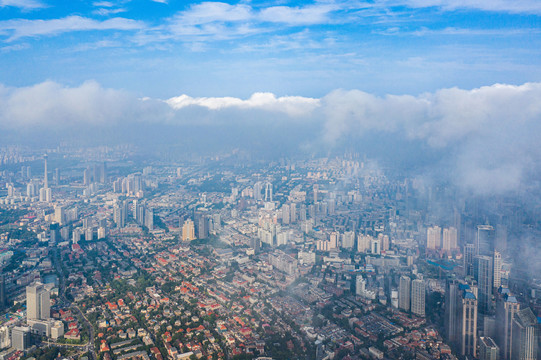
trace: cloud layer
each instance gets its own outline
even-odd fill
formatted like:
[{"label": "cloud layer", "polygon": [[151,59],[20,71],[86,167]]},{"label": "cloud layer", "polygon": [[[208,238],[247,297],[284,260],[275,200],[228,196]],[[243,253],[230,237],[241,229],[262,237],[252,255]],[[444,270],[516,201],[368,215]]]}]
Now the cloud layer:
[{"label": "cloud layer", "polygon": [[197,98],[183,95],[165,100],[138,98],[128,92],[104,88],[95,82],[87,82],[78,87],[66,87],[53,82],[45,82],[31,87],[19,88],[0,87],[0,128],[23,136],[26,131],[38,129],[62,134],[64,129],[90,128],[94,129],[111,128],[130,129],[132,134],[140,132],[150,140],[151,134],[143,134],[149,125],[154,129],[178,129],[184,138],[190,138],[194,128],[207,132],[220,129],[212,140],[217,148],[228,145],[226,136],[234,136],[236,145],[249,147],[258,142],[268,145],[271,150],[286,141],[293,151],[339,147],[347,140],[351,144],[376,144],[385,140],[386,146],[380,155],[385,159],[398,158],[404,150],[401,144],[412,143],[430,150],[425,154],[417,154],[409,161],[423,163],[423,156],[437,155],[437,161],[431,164],[437,168],[438,174],[475,193],[500,193],[528,186],[529,177],[541,170],[541,150],[538,137],[541,131],[541,83],[527,83],[519,86],[499,84],[468,90],[452,88],[417,96],[405,95],[377,96],[357,90],[336,90],[319,99],[296,96],[278,97],[270,93],[257,93],[246,99],[230,97],[213,97]]}]

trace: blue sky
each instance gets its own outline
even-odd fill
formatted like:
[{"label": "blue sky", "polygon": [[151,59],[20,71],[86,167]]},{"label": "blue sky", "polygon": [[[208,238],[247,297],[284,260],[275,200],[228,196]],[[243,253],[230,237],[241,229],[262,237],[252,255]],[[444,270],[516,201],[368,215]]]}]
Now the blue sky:
[{"label": "blue sky", "polygon": [[496,83],[517,84],[541,81],[541,0],[473,0],[279,1],[202,2],[133,0],[105,1],[0,0],[0,83],[8,87],[30,86],[49,80],[68,86],[78,86],[88,80],[96,80],[102,87],[127,90],[138,95],[164,99],[183,94],[194,96],[233,96],[245,98],[256,92],[271,92],[279,96],[292,95],[320,97],[335,89],[358,89],[375,94],[418,94],[454,87],[469,89]]}]

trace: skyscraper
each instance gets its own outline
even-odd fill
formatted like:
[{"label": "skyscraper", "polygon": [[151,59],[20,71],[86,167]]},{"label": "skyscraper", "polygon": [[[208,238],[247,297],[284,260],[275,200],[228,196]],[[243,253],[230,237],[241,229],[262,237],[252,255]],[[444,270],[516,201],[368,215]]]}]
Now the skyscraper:
[{"label": "skyscraper", "polygon": [[457,241],[458,235],[457,230],[454,226],[449,228],[444,228],[443,233],[442,246],[443,250],[449,252],[454,249],[457,248]]},{"label": "skyscraper", "polygon": [[498,302],[496,314],[496,320],[499,325],[497,337],[498,343],[500,347],[500,352],[502,360],[511,360],[512,356],[512,325],[515,314],[519,311],[520,305],[515,297],[508,292],[502,295]]},{"label": "skyscraper", "polygon": [[423,279],[417,279],[412,281],[411,286],[411,309],[412,313],[416,314],[416,315],[424,317],[425,315],[425,287]]},{"label": "skyscraper", "polygon": [[496,251],[494,251],[493,262],[493,285],[494,289],[498,289],[501,285],[501,268],[502,260],[500,252]]},{"label": "skyscraper", "polygon": [[476,255],[492,256],[493,254],[495,242],[495,232],[493,227],[489,225],[480,225],[477,227],[476,246]]},{"label": "skyscraper", "polygon": [[51,190],[48,185],[48,175],[47,162],[48,156],[46,153],[44,156],[44,184],[43,188],[40,189],[39,196],[41,202],[51,202],[52,200],[52,195]]},{"label": "skyscraper", "polygon": [[477,264],[476,279],[478,283],[478,291],[479,311],[484,314],[488,313],[492,311],[492,301],[493,279],[493,270],[492,257],[488,256],[481,255],[475,257],[475,261]]},{"label": "skyscraper", "polygon": [[477,318],[478,302],[476,297],[470,289],[468,285],[462,284],[460,286],[462,299],[460,304],[460,308],[459,312],[461,325],[461,355],[466,356],[471,356],[476,357],[477,349]]},{"label": "skyscraper", "polygon": [[474,276],[474,264],[475,248],[474,244],[466,244],[464,247],[464,276]]},{"label": "skyscraper", "polygon": [[521,360],[533,360],[537,359],[538,351],[538,345],[539,327],[537,319],[530,308],[526,308],[518,311],[514,316],[512,330],[512,359]]},{"label": "skyscraper", "polygon": [[408,311],[410,310],[411,290],[411,279],[407,276],[403,275],[400,279],[399,288],[399,308]]},{"label": "skyscraper", "polygon": [[441,228],[438,226],[432,226],[434,227],[429,227],[427,230],[427,249],[434,250],[440,247],[441,241]]},{"label": "skyscraper", "polygon": [[37,283],[26,287],[27,313],[27,319],[32,320],[46,320],[50,318],[50,294],[48,290],[44,288],[43,284]]},{"label": "skyscraper", "polygon": [[189,219],[184,222],[182,230],[182,240],[185,241],[190,241],[195,239],[195,231],[194,222],[190,219]]},{"label": "skyscraper", "polygon": [[459,284],[457,280],[453,279],[448,279],[446,283],[445,300],[445,334],[447,343],[453,348],[457,348],[459,341],[459,318],[458,314],[459,304]]},{"label": "skyscraper", "polygon": [[480,337],[479,342],[479,360],[498,360],[499,356],[499,348],[491,337]]}]

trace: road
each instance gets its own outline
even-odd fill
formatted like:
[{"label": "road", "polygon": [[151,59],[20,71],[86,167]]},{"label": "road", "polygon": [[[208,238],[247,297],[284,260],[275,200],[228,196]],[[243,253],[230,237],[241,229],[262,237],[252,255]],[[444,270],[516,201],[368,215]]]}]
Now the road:
[{"label": "road", "polygon": [[66,289],[65,285],[65,281],[62,270],[61,263],[57,248],[53,248],[54,256],[55,267],[59,277],[59,296],[64,304],[65,304],[77,312],[77,317],[84,320],[89,330],[89,342],[85,345],[78,345],[81,346],[85,346],[91,357],[91,360],[97,360],[97,355],[95,350],[94,341],[94,327],[88,320],[84,314],[78,306],[69,302],[65,296]]}]

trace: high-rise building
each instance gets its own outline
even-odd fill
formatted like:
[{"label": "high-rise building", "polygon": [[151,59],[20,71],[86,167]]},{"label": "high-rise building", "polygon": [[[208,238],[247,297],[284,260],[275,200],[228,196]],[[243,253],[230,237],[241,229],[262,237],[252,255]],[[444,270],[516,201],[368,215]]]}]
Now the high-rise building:
[{"label": "high-rise building", "polygon": [[42,285],[44,284],[36,283],[26,287],[27,315],[27,319],[32,320],[46,320],[50,318],[50,292]]},{"label": "high-rise building", "polygon": [[499,348],[491,337],[480,337],[479,342],[479,360],[499,360]]},{"label": "high-rise building", "polygon": [[9,327],[5,326],[1,326],[3,327],[0,327],[0,349],[10,348],[11,346],[11,340],[10,331]]},{"label": "high-rise building", "polygon": [[66,210],[64,206],[60,205],[59,205],[55,207],[55,221],[59,223],[61,225],[65,225],[66,223]]},{"label": "high-rise building", "polygon": [[268,181],[265,185],[265,202],[272,202],[273,200],[273,188],[271,183],[269,182]]},{"label": "high-rise building", "polygon": [[458,234],[457,230],[454,226],[449,228],[445,228],[443,231],[442,248],[444,251],[449,252],[452,250],[457,248]]},{"label": "high-rise building", "polygon": [[424,317],[425,315],[425,285],[423,279],[416,279],[411,282],[411,310],[413,314]]},{"label": "high-rise building", "polygon": [[449,279],[446,283],[445,300],[445,335],[447,343],[453,348],[456,349],[459,343],[459,318],[458,314],[459,304],[459,285],[458,281],[453,279]]},{"label": "high-rise building", "polygon": [[496,316],[497,325],[499,324],[497,336],[497,340],[500,347],[500,353],[503,360],[512,360],[512,325],[515,314],[519,311],[520,305],[515,297],[508,292],[508,288],[506,293],[501,295],[497,303]]},{"label": "high-rise building", "polygon": [[11,332],[12,346],[13,347],[18,350],[23,351],[27,349],[31,346],[31,327],[17,326],[12,328]]},{"label": "high-rise building", "polygon": [[477,227],[476,246],[476,255],[492,256],[494,251],[495,241],[495,232],[493,227],[489,225],[480,225]]},{"label": "high-rise building", "polygon": [[458,286],[461,291],[461,298],[459,314],[460,318],[461,336],[460,340],[461,346],[461,355],[476,357],[477,349],[477,323],[478,301],[473,291],[470,291],[470,286],[462,284]]},{"label": "high-rise building", "polygon": [[43,188],[40,189],[39,193],[39,197],[41,202],[51,202],[52,200],[52,195],[51,190],[48,185],[48,175],[47,162],[48,156],[46,153],[44,156],[44,183]]},{"label": "high-rise building", "polygon": [[427,230],[427,243],[426,247],[430,250],[434,250],[440,247],[441,241],[441,228],[438,226],[432,226],[434,227],[429,227]]},{"label": "high-rise building", "polygon": [[407,276],[404,275],[400,277],[399,290],[399,308],[405,311],[409,311],[410,309],[411,291],[411,280],[412,279]]},{"label": "high-rise building", "polygon": [[514,316],[512,328],[512,359],[521,360],[536,360],[538,355],[538,347],[539,325],[537,319],[530,308],[526,308],[518,311]]},{"label": "high-rise building", "polygon": [[148,209],[148,207],[145,212],[145,225],[148,229],[150,231],[154,230],[154,213],[152,209]]},{"label": "high-rise building", "polygon": [[498,289],[501,285],[501,270],[502,262],[501,253],[497,251],[494,251],[493,262],[493,285],[494,289]]},{"label": "high-rise building", "polygon": [[184,223],[182,230],[182,240],[185,241],[191,241],[195,239],[195,230],[194,223],[191,219],[187,219]]},{"label": "high-rise building", "polygon": [[464,276],[474,276],[475,271],[474,269],[475,245],[469,243],[464,246]]},{"label": "high-rise building", "polygon": [[492,310],[492,301],[493,279],[493,270],[492,257],[488,256],[480,255],[475,257],[475,261],[477,264],[476,278],[478,285],[478,293],[479,311],[484,314],[490,313]]}]

